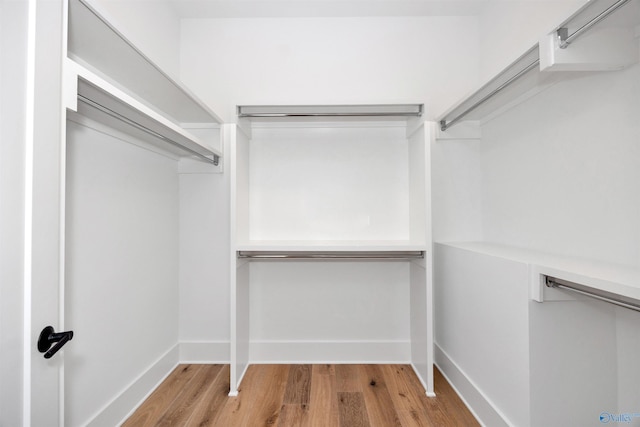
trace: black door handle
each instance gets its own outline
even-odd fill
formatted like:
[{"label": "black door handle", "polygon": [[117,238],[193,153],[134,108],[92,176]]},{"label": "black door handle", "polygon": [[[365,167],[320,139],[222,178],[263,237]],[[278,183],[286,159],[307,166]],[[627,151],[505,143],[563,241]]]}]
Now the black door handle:
[{"label": "black door handle", "polygon": [[[56,333],[52,326],[46,326],[41,332],[38,340],[37,347],[40,352],[44,353],[44,358],[49,359],[67,342],[73,338],[73,331],[61,332]],[[55,346],[51,347],[54,343],[58,343]]]}]

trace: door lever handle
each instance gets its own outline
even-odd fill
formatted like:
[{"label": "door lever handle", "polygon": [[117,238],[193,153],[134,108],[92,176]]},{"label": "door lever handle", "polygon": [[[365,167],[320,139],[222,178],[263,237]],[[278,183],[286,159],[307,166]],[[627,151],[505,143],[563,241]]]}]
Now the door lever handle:
[{"label": "door lever handle", "polygon": [[[44,359],[49,359],[63,347],[67,342],[73,338],[73,331],[59,332],[57,334],[52,326],[46,326],[41,332],[38,340],[37,347],[40,352],[44,353]],[[51,346],[55,343],[55,346]]]}]

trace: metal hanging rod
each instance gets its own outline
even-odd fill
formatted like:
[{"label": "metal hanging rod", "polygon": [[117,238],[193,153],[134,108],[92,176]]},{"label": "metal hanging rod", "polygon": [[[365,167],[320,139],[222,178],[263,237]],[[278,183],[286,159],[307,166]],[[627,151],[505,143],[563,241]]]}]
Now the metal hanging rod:
[{"label": "metal hanging rod", "polygon": [[289,251],[238,251],[236,256],[240,259],[284,260],[397,260],[420,259],[424,258],[424,251]]},{"label": "metal hanging rod", "polygon": [[423,104],[390,104],[388,105],[286,105],[278,106],[274,105],[252,106],[237,106],[237,117],[256,118],[300,117],[420,117],[423,113]]},{"label": "metal hanging rod", "polygon": [[90,106],[95,108],[108,115],[159,139],[194,155],[204,160],[217,166],[219,163],[219,155],[214,154],[212,158],[206,156],[155,131],[144,126],[103,105],[88,98],[81,94],[78,94],[78,100]]},{"label": "metal hanging rod", "polygon": [[604,291],[599,291],[595,289],[582,285],[568,281],[549,276],[545,276],[545,286],[552,288],[557,288],[567,290],[573,292],[595,299],[636,311],[640,311],[640,302]]},{"label": "metal hanging rod", "polygon": [[[539,65],[540,60],[537,54],[535,58],[514,75],[505,81],[497,87],[460,113],[451,120],[447,121],[446,118],[439,122],[441,131],[445,131],[450,127],[459,121],[493,97],[502,91],[514,82]],[[526,52],[523,57],[529,56],[532,52],[537,51],[537,46]],[[484,89],[495,82],[496,78],[482,88],[476,93],[480,93]]]},{"label": "metal hanging rod", "polygon": [[564,49],[577,38],[592,27],[607,17],[612,13],[627,3],[630,0],[619,0],[610,6],[602,12],[583,25],[570,35],[568,34],[567,21],[557,30],[557,35],[559,39],[559,48]]}]

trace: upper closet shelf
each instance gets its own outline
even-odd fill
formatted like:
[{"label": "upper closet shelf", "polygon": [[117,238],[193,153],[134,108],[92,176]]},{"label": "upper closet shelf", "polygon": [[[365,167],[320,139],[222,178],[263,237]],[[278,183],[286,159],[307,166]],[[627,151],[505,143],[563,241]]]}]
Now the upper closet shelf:
[{"label": "upper closet shelf", "polygon": [[348,240],[340,241],[322,241],[318,240],[314,241],[256,241],[254,240],[238,244],[236,248],[238,251],[259,252],[359,252],[363,251],[372,252],[400,252],[423,251],[427,250],[427,245],[423,243],[417,243],[409,241],[370,240],[364,241],[352,241]]},{"label": "upper closet shelf", "polygon": [[423,112],[423,104],[390,104],[386,105],[312,105],[278,106],[273,105],[263,106],[237,106],[237,115],[241,118],[267,118],[308,117],[331,117],[335,118],[344,117],[420,117]]},{"label": "upper closet shelf", "polygon": [[[638,36],[640,32],[640,0],[594,0],[589,2],[547,35],[537,44],[528,49],[525,53],[484,85],[439,117],[440,138],[458,138],[457,133],[445,134],[452,126],[464,121],[486,120],[570,75],[569,72],[617,70],[638,62]],[[559,74],[552,71],[564,71]]]},{"label": "upper closet shelf", "polygon": [[427,248],[426,244],[417,244],[406,241],[252,241],[248,243],[236,245],[237,257],[241,259],[288,260],[398,260],[424,259]]},{"label": "upper closet shelf", "polygon": [[125,125],[127,133],[134,133],[138,138],[155,145],[162,143],[167,151],[178,156],[192,155],[203,160],[217,165],[222,153],[216,149],[208,146],[198,138],[190,134],[184,129],[130,95],[114,86],[99,76],[67,58],[65,66],[65,70],[67,82],[66,104],[68,108],[94,120],[105,123],[114,128],[121,129]]},{"label": "upper closet shelf", "polygon": [[131,43],[117,30],[93,7],[84,0],[68,0],[68,58],[65,65],[68,91],[66,95],[66,106],[75,110],[76,104],[75,95],[82,103],[81,108],[84,112],[89,111],[86,107],[90,106],[94,116],[98,110],[110,117],[119,120],[136,129],[176,147],[181,151],[201,157],[217,164],[221,151],[204,142],[185,129],[196,128],[202,133],[201,129],[219,130],[222,120],[180,83],[172,78]]}]

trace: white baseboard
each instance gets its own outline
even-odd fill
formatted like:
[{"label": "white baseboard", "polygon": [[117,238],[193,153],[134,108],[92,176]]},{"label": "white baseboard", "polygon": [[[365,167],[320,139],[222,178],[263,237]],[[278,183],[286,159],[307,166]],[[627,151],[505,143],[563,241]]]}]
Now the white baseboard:
[{"label": "white baseboard", "polygon": [[91,427],[112,426],[119,425],[125,421],[135,410],[155,389],[173,370],[179,364],[179,352],[178,345],[175,345],[156,361],[124,390],[102,409],[87,425]]},{"label": "white baseboard", "polygon": [[181,364],[194,363],[224,363],[228,364],[230,360],[230,344],[227,340],[226,342],[179,342],[179,359]]},{"label": "white baseboard", "polygon": [[501,412],[487,397],[481,390],[448,355],[445,351],[440,348],[436,343],[434,347],[435,364],[479,422],[482,426],[501,427],[513,426]]},{"label": "white baseboard", "polygon": [[410,363],[410,341],[275,341],[251,341],[250,346],[250,364],[277,363],[404,363]]}]

